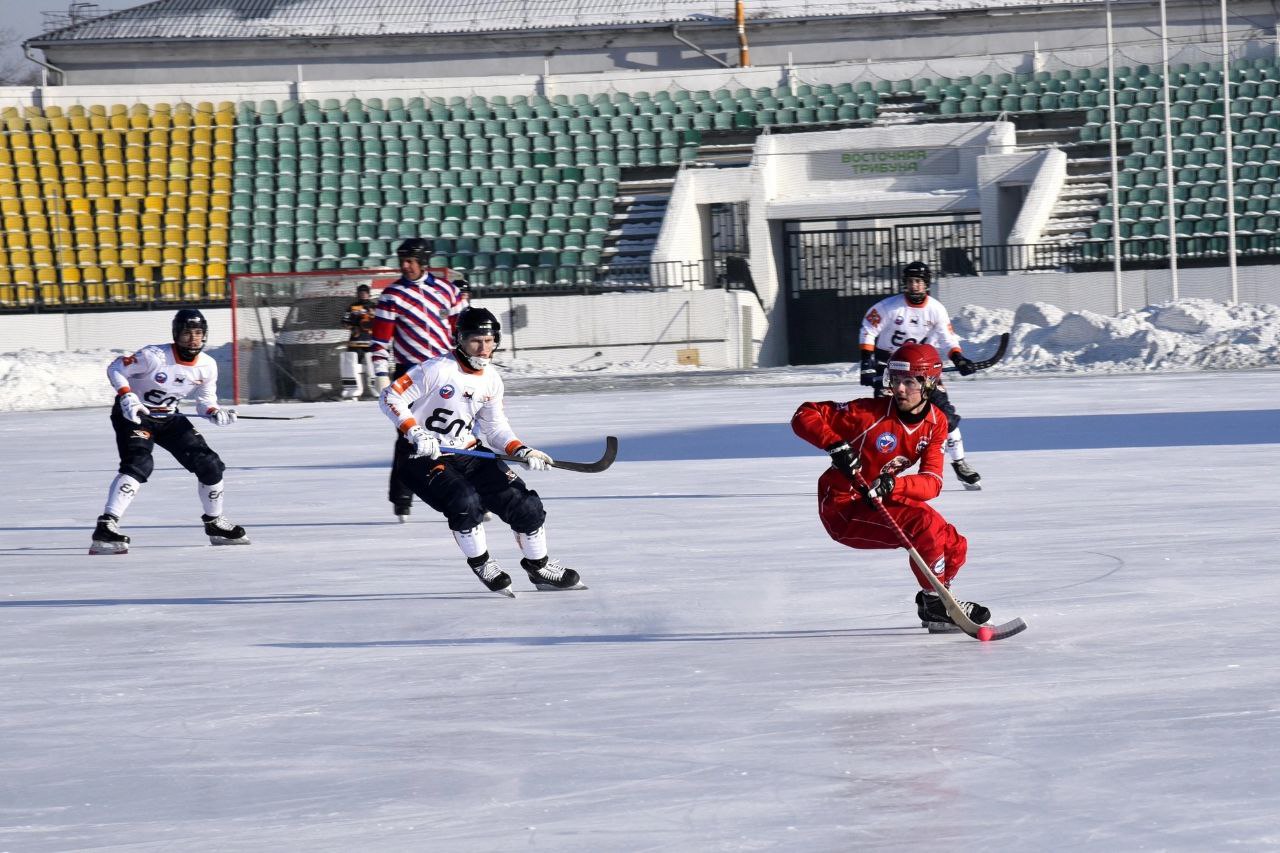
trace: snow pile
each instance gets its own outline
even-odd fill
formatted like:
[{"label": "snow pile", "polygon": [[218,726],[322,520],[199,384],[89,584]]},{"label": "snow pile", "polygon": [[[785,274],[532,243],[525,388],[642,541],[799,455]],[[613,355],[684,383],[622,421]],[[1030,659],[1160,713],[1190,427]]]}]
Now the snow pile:
[{"label": "snow pile", "polygon": [[[1023,305],[1015,312],[966,306],[953,318],[956,330],[965,341],[990,341],[999,331],[1010,331],[1010,344],[1006,358],[990,371],[1006,376],[1050,373],[1123,373],[1163,370],[1248,369],[1280,365],[1280,307],[1274,305],[1224,304],[1202,299],[1184,299],[1175,302],[1133,310],[1111,317],[1084,311],[1066,313],[1052,305],[1037,303]],[[972,357],[981,357],[983,346],[966,347]]]},{"label": "snow pile", "polygon": [[[1280,307],[1274,305],[1226,304],[1199,299],[1185,299],[1108,317],[1087,311],[1070,312],[1042,303],[1023,304],[1015,311],[966,306],[954,314],[954,325],[970,357],[979,359],[994,351],[999,334],[1010,331],[1010,344],[1004,360],[989,373],[1007,376],[1055,373],[1125,373],[1162,370],[1232,370],[1280,366]],[[101,349],[59,353],[25,350],[0,354],[0,411],[38,410],[108,405],[112,395],[104,369],[120,350]],[[599,381],[573,387],[609,387],[611,379],[676,373],[680,385],[704,379],[709,382],[807,383],[847,378],[850,365],[770,368],[745,373],[712,370],[667,362],[609,362],[602,355],[570,368],[547,370],[519,357],[501,365],[504,373],[519,381],[512,386],[533,393],[556,390],[555,379],[596,377]],[[220,366],[219,396],[229,397],[230,345],[211,351]]]}]

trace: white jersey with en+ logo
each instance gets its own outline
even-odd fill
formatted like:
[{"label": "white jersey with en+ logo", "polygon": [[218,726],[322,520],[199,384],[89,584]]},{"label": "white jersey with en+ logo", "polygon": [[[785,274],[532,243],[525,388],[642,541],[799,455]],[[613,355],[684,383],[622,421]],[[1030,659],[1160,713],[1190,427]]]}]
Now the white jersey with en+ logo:
[{"label": "white jersey with en+ logo", "polygon": [[154,415],[173,413],[180,401],[194,395],[200,415],[217,409],[217,364],[209,355],[200,352],[192,361],[181,360],[173,344],[156,344],[143,347],[133,354],[118,356],[107,368],[108,378],[118,394],[133,391]]},{"label": "white jersey with en+ logo", "polygon": [[952,326],[947,308],[935,299],[929,296],[921,306],[910,305],[903,294],[897,294],[879,301],[868,310],[861,326],[859,341],[861,350],[877,349],[891,353],[904,344],[911,342],[932,344],[944,358],[960,348],[960,341]]},{"label": "white jersey with en+ logo", "polygon": [[426,361],[412,368],[384,391],[380,403],[382,410],[402,433],[417,425],[438,434],[442,446],[468,448],[481,441],[489,448],[500,453],[510,453],[521,445],[506,417],[503,406],[504,382],[492,365],[479,372],[464,368],[452,352]]}]

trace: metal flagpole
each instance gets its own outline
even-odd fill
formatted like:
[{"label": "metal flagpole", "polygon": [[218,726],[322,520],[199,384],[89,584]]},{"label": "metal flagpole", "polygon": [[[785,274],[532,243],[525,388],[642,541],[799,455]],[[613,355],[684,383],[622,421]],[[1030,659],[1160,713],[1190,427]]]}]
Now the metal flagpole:
[{"label": "metal flagpole", "polygon": [[1228,255],[1231,295],[1231,300],[1233,304],[1238,302],[1237,238],[1236,228],[1234,171],[1235,173],[1232,118],[1233,111],[1232,80],[1228,48],[1226,0],[1220,0],[1222,65],[1222,94],[1224,105],[1224,122],[1225,144],[1227,152],[1226,163],[1227,208],[1228,226]]},{"label": "metal flagpole", "polygon": [[1168,246],[1172,293],[1171,298],[1175,300],[1179,298],[1179,293],[1175,201],[1175,172],[1173,164],[1173,149],[1171,119],[1170,76],[1166,0],[1160,0],[1162,67],[1163,86],[1162,95],[1165,115],[1164,122],[1166,173],[1166,215],[1168,226]]},{"label": "metal flagpole", "polygon": [[1114,42],[1112,24],[1112,0],[1106,0],[1107,75],[1108,134],[1110,145],[1110,171],[1112,210],[1112,236],[1113,274],[1115,294],[1115,310],[1118,315],[1124,310],[1122,272],[1120,222],[1120,205],[1117,139],[1115,115],[1115,69]]}]

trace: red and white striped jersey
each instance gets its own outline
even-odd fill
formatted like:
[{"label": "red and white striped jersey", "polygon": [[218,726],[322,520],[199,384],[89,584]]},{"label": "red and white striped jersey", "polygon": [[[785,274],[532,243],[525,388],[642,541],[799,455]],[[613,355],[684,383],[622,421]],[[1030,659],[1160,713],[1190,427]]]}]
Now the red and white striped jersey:
[{"label": "red and white striped jersey", "polygon": [[452,328],[456,316],[467,304],[457,286],[428,274],[420,281],[411,281],[401,278],[383,290],[375,306],[370,351],[375,373],[389,373],[391,355],[401,366],[411,366],[448,352],[452,349]]},{"label": "red and white striped jersey", "polygon": [[154,344],[142,348],[133,354],[121,355],[111,362],[107,369],[107,377],[118,394],[132,391],[145,403],[151,412],[159,414],[173,410],[180,401],[194,394],[201,415],[217,409],[217,364],[213,358],[202,352],[189,362],[180,359],[173,344]]},{"label": "red and white striped jersey", "polygon": [[438,434],[441,445],[455,447],[472,447],[481,439],[488,448],[509,454],[522,445],[506,418],[503,405],[504,383],[493,365],[477,371],[463,366],[452,352],[416,365],[385,389],[381,395],[380,408],[402,434],[417,424]]}]

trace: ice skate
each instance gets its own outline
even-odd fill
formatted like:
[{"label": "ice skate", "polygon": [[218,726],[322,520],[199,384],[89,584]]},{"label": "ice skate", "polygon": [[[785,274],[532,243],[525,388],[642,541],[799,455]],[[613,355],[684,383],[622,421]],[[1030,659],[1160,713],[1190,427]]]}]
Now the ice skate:
[{"label": "ice skate", "polygon": [[508,574],[504,572],[496,561],[486,556],[468,561],[474,574],[489,590],[510,598],[515,598],[515,593],[510,590],[511,580]]},{"label": "ice skate", "polygon": [[394,505],[394,513],[398,522],[403,524],[408,523],[411,510],[411,504],[407,503],[398,503]]},{"label": "ice skate", "polygon": [[537,589],[545,591],[562,590],[588,589],[581,581],[579,574],[575,570],[564,567],[556,561],[545,558],[536,561],[522,558],[521,564],[528,576],[530,581]]},{"label": "ice skate", "polygon": [[981,477],[967,462],[965,459],[960,459],[953,462],[952,466],[958,478],[962,483],[966,490],[981,490],[982,486],[980,485]]},{"label": "ice skate", "polygon": [[[957,632],[961,630],[954,622],[947,612],[939,595],[921,590],[916,596],[917,613],[923,626],[931,633],[946,633]],[[963,612],[976,624],[985,624],[991,617],[989,609],[978,603],[963,601],[956,601]]]},{"label": "ice skate", "polygon": [[205,533],[209,536],[211,544],[216,546],[229,545],[247,545],[251,543],[243,527],[233,524],[223,516],[202,515]]},{"label": "ice skate", "polygon": [[92,538],[89,554],[93,555],[114,554],[127,554],[130,541],[130,537],[120,532],[118,526],[118,520],[114,515],[104,514],[98,517],[97,522]]}]

